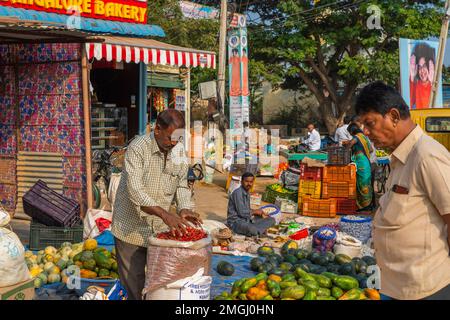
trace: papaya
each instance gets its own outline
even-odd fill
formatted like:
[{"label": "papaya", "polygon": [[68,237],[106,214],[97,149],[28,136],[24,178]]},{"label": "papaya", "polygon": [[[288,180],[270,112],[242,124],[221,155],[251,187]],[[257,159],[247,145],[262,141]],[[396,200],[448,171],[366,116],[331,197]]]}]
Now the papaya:
[{"label": "papaya", "polygon": [[272,280],[278,283],[282,281],[282,277],[279,276],[275,274],[272,274],[268,276],[268,279]]},{"label": "papaya", "polygon": [[285,289],[289,287],[296,287],[298,285],[296,281],[283,281],[281,282],[280,283],[280,287],[281,289]]},{"label": "papaya", "polygon": [[281,293],[281,289],[279,283],[273,280],[269,279],[267,281],[267,286],[271,293],[271,296],[275,298],[279,297],[280,293]]},{"label": "papaya", "polygon": [[290,274],[287,274],[282,277],[282,281],[296,281],[296,279],[294,275],[289,273]]},{"label": "papaya", "polygon": [[98,276],[101,277],[106,277],[110,276],[110,274],[109,270],[105,269],[104,270],[103,268],[99,270]]},{"label": "papaya", "polygon": [[331,296],[317,296],[317,299],[315,300],[335,300],[337,299]]},{"label": "papaya", "polygon": [[342,289],[338,287],[332,287],[331,291],[331,295],[335,298],[337,299],[341,297],[344,293]]},{"label": "papaya", "polygon": [[83,246],[84,250],[86,250],[91,251],[96,249],[97,247],[97,241],[94,239],[86,239]]},{"label": "papaya", "polygon": [[326,277],[330,279],[332,281],[334,281],[338,276],[337,274],[329,272],[325,272],[321,273],[321,275]]},{"label": "papaya", "polygon": [[266,273],[260,273],[256,276],[254,277],[258,280],[256,281],[265,280],[268,278],[268,277]]},{"label": "papaya", "polygon": [[263,300],[274,300],[274,299],[269,293],[267,296],[262,299]]},{"label": "papaya", "polygon": [[258,282],[256,278],[250,278],[243,283],[240,288],[242,293],[246,293],[250,288],[255,286],[257,283]]},{"label": "papaya", "polygon": [[81,268],[80,273],[81,278],[93,279],[97,277],[97,274],[94,272],[90,270],[84,269],[82,269]]},{"label": "papaya", "polygon": [[359,285],[358,280],[352,277],[343,275],[345,276],[338,276],[333,282],[335,285],[343,290],[350,290],[356,288],[358,288]]},{"label": "papaya", "polygon": [[270,269],[269,274],[274,274],[282,277],[283,276],[286,274],[286,271],[279,268],[275,268],[271,270]]},{"label": "papaya", "polygon": [[303,300],[317,300],[317,295],[316,291],[308,290],[307,291],[304,297],[303,296]]},{"label": "papaya", "polygon": [[285,256],[284,261],[291,264],[292,265],[296,264],[298,261],[298,259],[294,256],[296,255],[288,254],[286,255]]},{"label": "papaya", "polygon": [[231,292],[231,296],[233,299],[237,299],[239,297],[240,293],[240,289],[236,288],[238,289],[233,289]]},{"label": "papaya", "polygon": [[282,290],[280,297],[283,299],[284,298],[289,298],[293,299],[298,300],[302,299],[305,295],[306,291],[304,287],[300,285],[295,285],[297,286],[287,287],[286,289]]},{"label": "papaya", "polygon": [[248,299],[245,293],[241,293],[239,296],[239,300],[248,300]]},{"label": "papaya", "polygon": [[373,289],[368,288],[364,289],[364,292],[367,297],[372,300],[381,300],[380,294],[379,294],[378,290],[374,289]]},{"label": "papaya", "polygon": [[240,279],[234,282],[233,285],[233,290],[239,288],[239,291],[241,286],[247,279],[245,278],[241,278],[243,279]]},{"label": "papaya", "polygon": [[94,270],[96,267],[96,261],[93,259],[89,259],[91,260],[88,260],[84,262],[83,263],[83,268],[89,270],[94,271]]},{"label": "papaya", "polygon": [[268,295],[269,295],[269,292],[266,290],[261,289],[256,287],[250,287],[246,293],[247,298],[250,300],[261,300]]},{"label": "papaya", "polygon": [[92,251],[83,251],[82,250],[81,255],[79,260],[82,262],[84,262],[91,259],[94,259],[94,255]]},{"label": "papaya", "polygon": [[317,291],[317,296],[331,296],[331,290],[327,288],[320,287]]},{"label": "papaya", "polygon": [[332,280],[323,275],[316,275],[312,276],[314,277],[316,281],[319,285],[321,287],[327,288],[331,288],[332,286]]},{"label": "papaya", "polygon": [[289,253],[291,249],[297,250],[298,248],[298,243],[292,240],[289,240],[282,246],[280,251],[282,255],[285,255]]},{"label": "papaya", "polygon": [[267,284],[265,280],[263,278],[261,281],[260,279],[255,287],[263,290],[267,290],[268,288],[267,289]]},{"label": "papaya", "polygon": [[295,256],[296,256],[298,260],[305,259],[307,258],[308,254],[309,254],[307,250],[302,249],[298,249],[296,252]]},{"label": "papaya", "polygon": [[112,265],[115,260],[114,260],[109,256],[102,251],[101,251],[93,254],[93,258],[98,266],[101,268],[107,269],[111,269],[112,267]]},{"label": "papaya", "polygon": [[356,288],[352,288],[352,289],[348,291],[343,295],[338,299],[340,300],[360,300],[360,297],[362,292],[360,289]]},{"label": "papaya", "polygon": [[115,260],[112,262],[111,269],[112,270],[116,272],[118,271],[118,264],[116,260]]},{"label": "papaya", "polygon": [[368,265],[366,266],[376,265],[376,261],[375,258],[374,258],[370,256],[363,256],[361,260],[362,260]]},{"label": "papaya", "polygon": [[110,277],[114,279],[119,279],[119,275],[115,272],[111,271],[113,272],[110,272]]},{"label": "papaya", "polygon": [[302,284],[307,290],[312,291],[317,291],[319,290],[319,286],[317,282],[312,280],[304,280]]}]

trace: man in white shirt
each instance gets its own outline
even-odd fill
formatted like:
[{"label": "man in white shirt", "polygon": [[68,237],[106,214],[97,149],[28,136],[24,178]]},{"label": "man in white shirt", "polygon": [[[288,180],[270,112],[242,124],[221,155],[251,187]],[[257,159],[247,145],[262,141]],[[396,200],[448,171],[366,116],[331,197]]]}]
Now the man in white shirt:
[{"label": "man in white shirt", "polygon": [[321,144],[321,138],[319,133],[315,128],[314,124],[310,124],[307,126],[309,138],[304,141],[304,144],[308,146],[311,152],[312,151],[316,151],[320,150]]},{"label": "man in white shirt", "polygon": [[346,117],[345,120],[341,120],[335,133],[334,139],[338,144],[339,142],[339,146],[342,146],[342,142],[352,140],[353,137],[351,135],[347,130],[349,121]]}]

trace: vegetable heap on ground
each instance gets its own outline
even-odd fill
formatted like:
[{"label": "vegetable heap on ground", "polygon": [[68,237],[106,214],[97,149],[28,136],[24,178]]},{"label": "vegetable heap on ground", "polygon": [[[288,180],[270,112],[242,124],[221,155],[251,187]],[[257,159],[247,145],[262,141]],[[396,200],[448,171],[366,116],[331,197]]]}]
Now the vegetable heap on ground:
[{"label": "vegetable heap on ground", "polygon": [[182,241],[197,241],[207,237],[207,233],[203,230],[190,227],[186,227],[186,233],[182,235],[181,236],[177,235],[174,236],[170,231],[161,233],[157,235],[158,240],[159,239],[169,240]]},{"label": "vegetable heap on ground", "polygon": [[270,188],[271,189],[277,192],[282,193],[288,193],[293,194],[291,193],[296,193],[296,191],[293,191],[283,187],[281,184],[276,183],[269,186]]},{"label": "vegetable heap on ground", "polygon": [[119,277],[117,272],[118,268],[114,248],[111,253],[105,248],[101,247],[97,247],[97,241],[93,239],[87,239],[84,243],[72,244],[68,242],[62,244],[60,249],[56,249],[55,247],[49,246],[35,254],[31,251],[25,252],[26,262],[32,277],[36,277],[34,283],[36,288],[40,288],[42,285],[59,282],[67,283],[68,277],[75,274],[75,268],[68,267],[76,265],[80,270],[80,277],[92,279],[97,278],[109,278],[118,279]]},{"label": "vegetable heap on ground", "polygon": [[275,253],[272,247],[263,246],[258,249],[259,258],[253,258],[250,263],[251,270],[260,273],[250,278],[244,278],[234,282],[231,292],[223,292],[214,299],[219,300],[339,300],[380,300],[378,290],[367,288],[367,267],[376,264],[375,258],[367,256],[360,258],[353,258],[340,254],[311,252],[298,248],[294,241],[289,241],[281,248],[281,255]]}]

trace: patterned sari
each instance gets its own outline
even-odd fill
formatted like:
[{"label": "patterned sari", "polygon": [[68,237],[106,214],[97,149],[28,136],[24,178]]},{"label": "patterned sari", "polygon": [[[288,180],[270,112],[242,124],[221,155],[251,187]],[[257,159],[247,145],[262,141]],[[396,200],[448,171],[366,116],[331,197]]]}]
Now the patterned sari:
[{"label": "patterned sari", "polygon": [[352,147],[352,157],[357,166],[357,204],[360,209],[365,208],[371,205],[373,196],[371,178],[371,165],[369,160],[370,156],[370,143],[366,136],[361,133],[359,133],[352,137],[356,143]]}]

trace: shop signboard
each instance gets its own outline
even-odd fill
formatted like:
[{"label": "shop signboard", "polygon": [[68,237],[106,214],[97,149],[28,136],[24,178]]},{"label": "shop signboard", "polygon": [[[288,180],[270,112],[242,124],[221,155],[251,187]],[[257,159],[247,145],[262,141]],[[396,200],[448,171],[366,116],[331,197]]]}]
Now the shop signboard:
[{"label": "shop signboard", "polygon": [[183,90],[175,89],[175,109],[181,111],[185,111],[186,109],[186,100],[185,91]]},{"label": "shop signboard", "polygon": [[106,20],[112,20],[131,23],[147,24],[147,2],[144,0],[83,0],[0,0],[0,5],[5,6],[46,12],[74,16],[78,15],[82,17]]},{"label": "shop signboard", "polygon": [[[411,109],[425,109],[430,108],[431,104],[430,97],[431,96],[432,84],[437,67],[436,65],[439,43],[434,41],[403,39],[399,39],[400,59],[401,89],[403,98]],[[437,89],[436,108],[442,108],[443,104],[442,93],[442,79],[439,79]]]},{"label": "shop signboard", "polygon": [[243,127],[243,121],[249,121],[249,93],[248,70],[248,42],[245,16],[241,15],[235,15],[231,28],[228,34],[229,79],[230,111],[230,128],[235,129],[239,129]]}]

